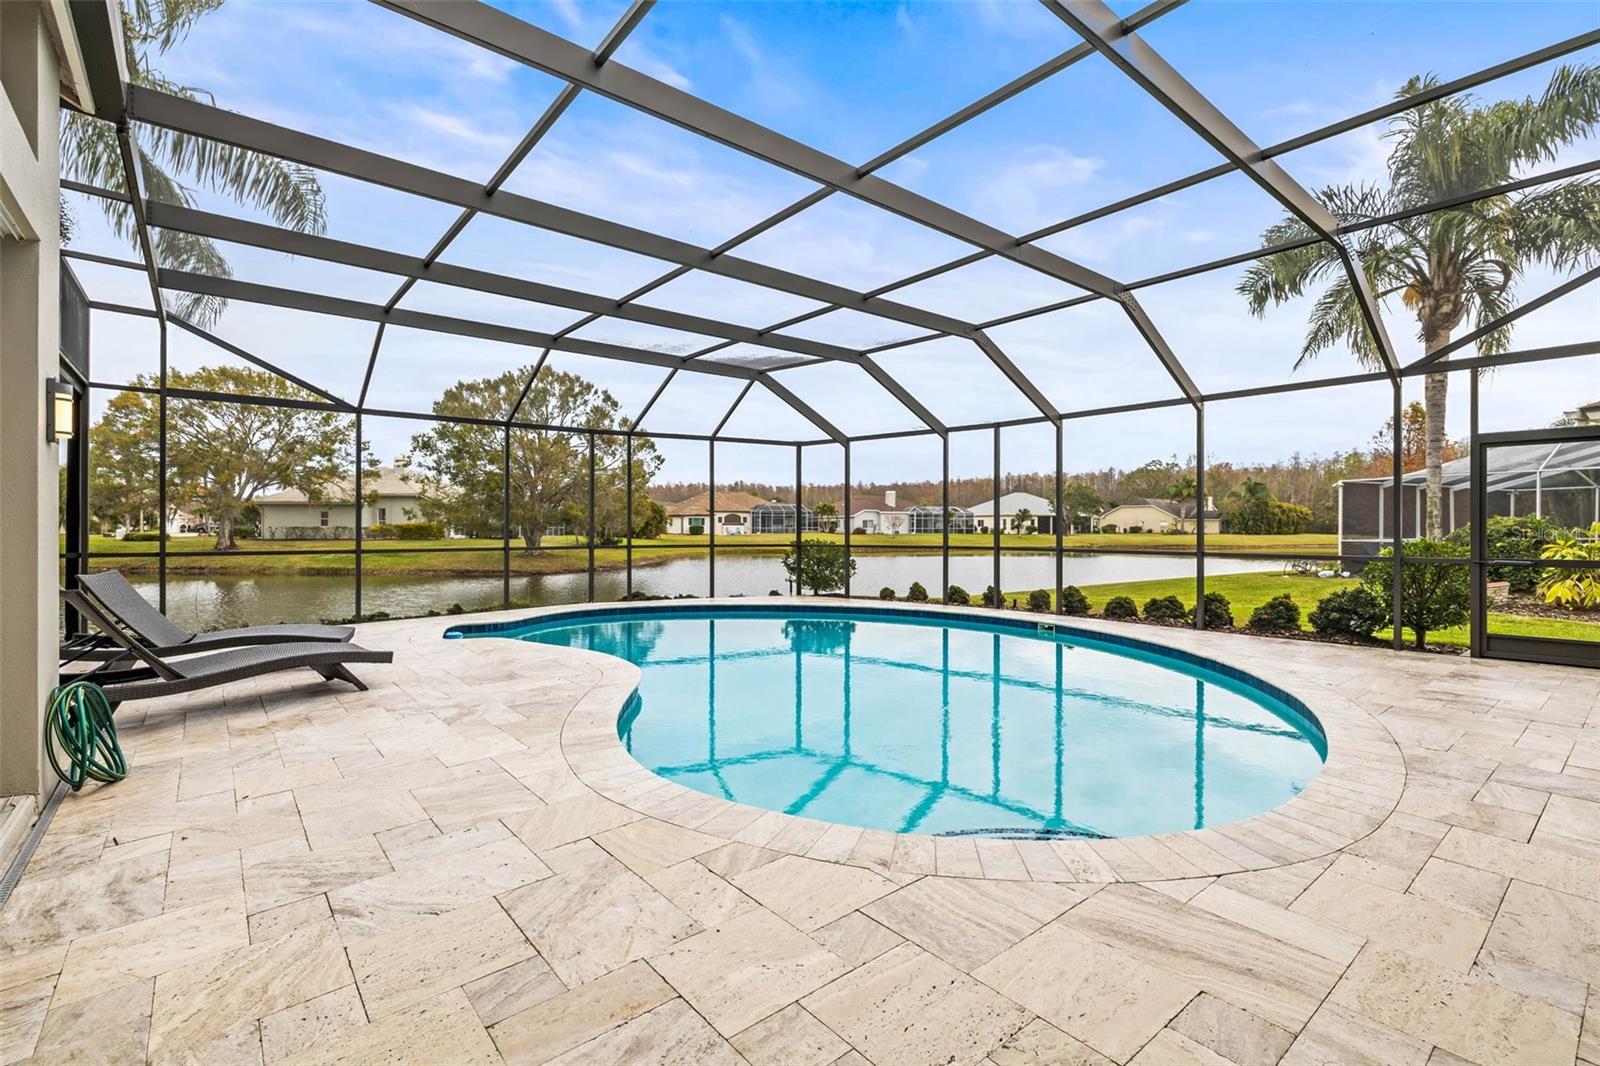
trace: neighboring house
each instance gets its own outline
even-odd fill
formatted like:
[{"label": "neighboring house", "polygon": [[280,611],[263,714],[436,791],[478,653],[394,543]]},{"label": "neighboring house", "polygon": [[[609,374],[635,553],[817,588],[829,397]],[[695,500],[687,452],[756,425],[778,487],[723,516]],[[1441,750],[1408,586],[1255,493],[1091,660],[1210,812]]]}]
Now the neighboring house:
[{"label": "neighboring house", "polygon": [[[1183,532],[1195,532],[1195,500],[1180,501],[1149,498],[1134,498],[1111,507],[1096,518],[1095,527],[1102,530],[1113,525],[1118,532],[1125,532],[1134,526],[1148,532],[1160,532],[1175,528]],[[1206,496],[1203,516],[1205,533],[1219,533],[1221,516],[1211,496]]]},{"label": "neighboring house", "polygon": [[1580,406],[1564,413],[1567,424],[1576,425],[1600,425],[1600,399]]},{"label": "neighboring house", "polygon": [[[356,523],[354,476],[325,487],[321,500],[313,500],[302,490],[293,488],[256,498],[254,502],[260,513],[260,536],[265,539],[340,539],[353,537]],[[421,520],[421,478],[404,468],[380,467],[362,471],[362,491],[370,503],[365,514],[367,526],[391,524]]]},{"label": "neighboring house", "polygon": [[[988,499],[967,505],[965,509],[972,515],[977,532],[991,532],[997,514],[1001,533],[1025,532],[1027,526],[1032,525],[1036,533],[1054,533],[1054,507],[1050,500],[1027,492],[1010,492],[1002,495],[996,500]],[[1029,513],[1020,530],[1016,525],[1016,517],[1023,509]]]},{"label": "neighboring house", "polygon": [[[750,532],[753,509],[768,502],[750,493],[732,491],[718,491],[715,498],[717,520],[714,531],[719,535],[736,535]],[[702,492],[683,500],[675,502],[658,501],[667,515],[666,532],[670,534],[706,535],[710,514],[710,493]]]},{"label": "neighboring house", "polygon": [[908,507],[899,505],[896,490],[887,490],[880,494],[852,492],[851,505],[854,513],[850,517],[851,530],[860,530],[866,533],[882,533],[897,534],[911,531],[911,518]]}]

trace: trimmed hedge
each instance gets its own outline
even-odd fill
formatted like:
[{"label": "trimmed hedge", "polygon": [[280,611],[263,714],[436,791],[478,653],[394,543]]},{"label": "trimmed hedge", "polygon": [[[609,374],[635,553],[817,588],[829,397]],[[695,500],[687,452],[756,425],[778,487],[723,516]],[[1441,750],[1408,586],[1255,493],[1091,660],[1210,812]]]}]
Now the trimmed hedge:
[{"label": "trimmed hedge", "polygon": [[925,587],[919,582],[913,582],[910,586],[906,598],[909,602],[923,603],[928,602],[929,596]]},{"label": "trimmed hedge", "polygon": [[1029,593],[1027,603],[1028,609],[1037,612],[1049,611],[1051,607],[1051,597],[1048,590],[1038,589]]},{"label": "trimmed hedge", "polygon": [[1247,628],[1252,630],[1270,632],[1298,631],[1300,627],[1301,613],[1298,605],[1289,593],[1285,593],[1271,599],[1255,608],[1247,623]]},{"label": "trimmed hedge", "polygon": [[1088,615],[1090,607],[1089,601],[1083,592],[1076,586],[1068,585],[1061,590],[1061,604],[1062,614],[1076,616]]},{"label": "trimmed hedge", "polygon": [[964,606],[970,606],[972,601],[969,593],[962,586],[951,584],[946,591],[945,603]]},{"label": "trimmed hedge", "polygon": [[1110,619],[1121,620],[1136,619],[1138,615],[1138,609],[1134,600],[1127,596],[1115,596],[1107,602],[1103,611],[1103,617]]},{"label": "trimmed hedge", "polygon": [[891,601],[896,599],[897,595],[895,589],[889,586],[885,586],[880,588],[878,595],[879,600]]},{"label": "trimmed hedge", "polygon": [[1308,620],[1316,632],[1327,635],[1344,635],[1370,639],[1374,632],[1389,625],[1391,612],[1388,603],[1364,586],[1356,586],[1334,592],[1322,598],[1308,615]]},{"label": "trimmed hedge", "polygon": [[417,540],[435,540],[444,539],[446,532],[443,524],[438,522],[420,521],[371,525],[365,535],[372,539]]},{"label": "trimmed hedge", "polygon": [[[1204,598],[1205,614],[1205,626],[1209,629],[1219,629],[1232,628],[1235,624],[1230,601],[1223,594],[1216,592],[1207,592]],[[1191,608],[1186,614],[1186,619],[1192,624],[1195,619],[1195,611]]]},{"label": "trimmed hedge", "polygon": [[1144,604],[1143,615],[1148,621],[1182,621],[1188,614],[1188,610],[1180,599],[1175,594],[1162,597],[1152,597]]}]

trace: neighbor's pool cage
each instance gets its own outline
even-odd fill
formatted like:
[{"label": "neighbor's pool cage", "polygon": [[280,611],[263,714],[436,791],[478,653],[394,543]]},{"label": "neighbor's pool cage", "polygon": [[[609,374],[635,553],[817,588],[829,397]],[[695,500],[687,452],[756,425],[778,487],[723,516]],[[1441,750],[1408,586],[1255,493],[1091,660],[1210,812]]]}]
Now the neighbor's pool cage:
[{"label": "neighbor's pool cage", "polygon": [[793,504],[774,502],[755,505],[751,511],[750,532],[758,534],[773,533],[818,532],[820,527],[816,513],[809,507],[801,507],[798,528],[796,524],[796,509]]},{"label": "neighbor's pool cage", "polygon": [[946,509],[934,506],[919,505],[908,508],[909,533],[940,533],[945,531],[947,517],[949,533],[976,533],[978,529],[975,517],[970,511],[957,507]]},{"label": "neighbor's pool cage", "polygon": [[[712,497],[718,448],[736,444],[793,450],[796,504],[763,505],[769,527],[801,537],[816,521],[805,506],[805,455],[838,448],[843,465],[843,515],[851,515],[851,452],[867,443],[923,436],[940,448],[943,499],[915,520],[941,534],[942,584],[949,586],[950,535],[972,519],[957,513],[949,522],[951,436],[993,435],[993,499],[1002,495],[1002,443],[1006,432],[1032,425],[1053,434],[1054,512],[1063,511],[1063,429],[1077,420],[1159,410],[1192,423],[1194,494],[1205,496],[1207,405],[1321,388],[1385,384],[1392,400],[1373,414],[1394,419],[1394,467],[1380,490],[1403,502],[1415,495],[1400,466],[1400,416],[1406,384],[1440,372],[1471,379],[1476,437],[1478,374],[1489,367],[1600,355],[1600,339],[1448,360],[1486,335],[1600,277],[1592,268],[1424,356],[1403,360],[1349,244],[1366,231],[1594,173],[1600,162],[1585,162],[1342,225],[1291,175],[1291,153],[1599,44],[1600,32],[1588,31],[1274,144],[1257,145],[1138,34],[1179,7],[1181,0],[1157,0],[1122,18],[1095,0],[1046,0],[1045,8],[1074,34],[1072,46],[860,165],[848,163],[616,61],[615,52],[652,9],[652,0],[635,0],[597,48],[580,45],[485,5],[384,0],[393,14],[557,80],[563,88],[487,182],[474,181],[151,87],[117,81],[115,10],[104,5],[72,4],[95,85],[95,117],[114,125],[123,165],[122,189],[63,181],[62,189],[124,205],[141,253],[138,260],[67,249],[64,258],[141,272],[149,284],[151,307],[90,298],[93,313],[155,320],[160,369],[154,386],[90,380],[92,390],[152,394],[161,409],[155,459],[160,514],[169,513],[168,422],[174,404],[185,401],[307,408],[348,415],[354,440],[363,441],[364,418],[477,426],[509,476],[514,438],[523,433],[563,434],[587,461],[574,496],[589,543],[565,550],[587,553],[587,599],[595,599],[599,441],[623,440],[630,462],[642,439],[704,442]],[[1009,233],[881,177],[882,170],[1092,56],[1184,124],[1221,159],[1187,175],[1025,234]],[[811,187],[801,198],[713,248],[544,202],[504,187],[578,97],[586,94],[652,117],[800,178]],[[1139,297],[1148,289],[1316,243],[1333,247],[1380,368],[1346,375],[1210,391],[1199,386],[1162,331]],[[459,216],[421,257],[301,232],[149,197],[138,166],[141,130],[188,134],[448,206]],[[1135,279],[1109,278],[1040,242],[1229,177],[1247,181],[1307,227],[1308,237]],[[737,249],[819,202],[844,197],[963,246],[961,255],[888,284],[862,290],[744,257]],[[1085,305],[1111,309],[1172,387],[1168,398],[1063,409],[994,337],[1003,327]],[[536,355],[519,399],[502,412],[386,408],[371,388],[386,376],[386,331],[409,331],[525,348]],[[373,333],[359,390],[345,395],[293,373],[272,357],[273,336],[260,336],[258,352],[227,341],[168,309],[167,293],[197,294],[369,324]],[[452,264],[447,249],[478,217],[554,233],[667,264],[662,275],[619,299]],[[154,229],[222,241],[394,279],[392,297],[363,301],[175,269],[157,258]],[[524,399],[554,352],[656,368],[662,379],[647,402],[612,425],[545,425],[523,411]],[[957,422],[940,417],[918,397],[917,378],[885,368],[890,353],[942,338],[961,342],[1020,399],[1027,413]],[[983,320],[962,319],[896,293],[985,260],[1025,268],[1071,290],[1071,296]],[[810,309],[763,328],[643,303],[641,298],[678,278],[704,275],[761,287],[807,302]],[[849,434],[794,386],[812,366],[853,366],[915,419],[916,429]],[[295,398],[235,395],[175,387],[169,377],[169,342],[181,330],[294,384]],[[402,302],[421,283],[481,297],[565,309],[576,319],[558,330],[534,330],[486,317],[425,313]],[[732,382],[738,393],[709,434],[651,429],[648,416],[669,384]],[[810,425],[815,434],[789,439],[723,433],[735,412],[756,387]],[[839,310],[893,325],[901,337],[867,347],[807,338],[792,327]],[[688,352],[593,339],[583,328],[601,320],[686,332],[711,341]],[[501,545],[435,549],[499,554],[503,606],[510,606],[513,508],[507,475],[501,503]],[[352,558],[355,614],[361,617],[368,559],[406,547],[367,544],[358,520]],[[1197,626],[1204,627],[1205,560],[1217,557],[1200,529],[1193,550]],[[88,550],[64,553],[65,576],[134,554]],[[166,603],[171,545],[163,522],[157,554],[161,603]],[[1054,523],[1055,586],[1061,585],[1068,548],[1061,523]],[[1373,527],[1398,554],[1408,530],[1404,519]],[[707,594],[716,594],[717,539],[709,530]],[[992,540],[993,584],[1003,588],[999,529]],[[631,536],[622,543],[630,593],[636,549]],[[1073,336],[1064,333],[1058,359],[1071,361]],[[630,476],[622,490],[631,515],[636,485]],[[1403,583],[1397,567],[1392,593],[1398,608]],[[356,497],[362,498],[360,462],[355,464]],[[1174,555],[1165,546],[1129,551]]]}]

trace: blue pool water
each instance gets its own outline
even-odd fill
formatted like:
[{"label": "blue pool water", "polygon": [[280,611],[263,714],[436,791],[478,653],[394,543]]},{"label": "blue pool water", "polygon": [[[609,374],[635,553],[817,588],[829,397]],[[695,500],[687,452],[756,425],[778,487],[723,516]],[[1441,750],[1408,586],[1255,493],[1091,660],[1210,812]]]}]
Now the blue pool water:
[{"label": "blue pool water", "polygon": [[463,627],[463,635],[491,635],[589,649],[625,658],[643,671],[639,692],[618,723],[622,741],[640,764],[686,787],[754,806],[869,828],[935,834],[1001,831],[1026,836],[1121,836],[1197,828],[1241,820],[1288,801],[1319,772],[1326,749],[1319,727],[1289,697],[1254,679],[1233,677],[1173,651],[1069,631],[1041,632],[1024,616],[997,626],[930,615],[912,618],[851,608],[802,613],[776,605],[766,608],[611,611],[510,627]]}]

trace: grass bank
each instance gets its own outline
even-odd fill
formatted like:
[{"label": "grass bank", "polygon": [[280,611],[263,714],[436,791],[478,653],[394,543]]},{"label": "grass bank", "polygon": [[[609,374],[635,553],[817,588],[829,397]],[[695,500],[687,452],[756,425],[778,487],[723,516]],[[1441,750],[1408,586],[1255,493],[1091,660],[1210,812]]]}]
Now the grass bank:
[{"label": "grass bank", "polygon": [[[168,572],[186,574],[349,574],[354,570],[353,540],[239,540],[240,554],[216,552],[210,537],[172,537],[168,543]],[[364,543],[363,566],[367,571],[399,574],[470,575],[501,571],[499,539],[450,539],[427,541],[368,540]],[[512,572],[518,574],[550,574],[583,571],[587,566],[587,548],[577,537],[546,537],[539,552],[525,552],[520,541],[512,541]],[[1221,553],[1314,554],[1336,551],[1336,539],[1330,535],[1293,536],[1213,535],[1207,538],[1208,550]],[[1063,538],[1068,551],[1141,551],[1194,552],[1194,537],[1154,534],[1093,534]],[[157,568],[158,543],[151,541],[131,541],[92,536],[90,552],[108,556],[103,565],[134,573],[153,573]],[[865,534],[852,536],[852,550],[862,553],[937,554],[942,548],[939,534]],[[709,542],[706,537],[669,536],[634,541],[635,567],[703,554]],[[717,538],[718,555],[780,556],[792,545],[792,535],[749,534]],[[1002,534],[1001,549],[1008,551],[1052,551],[1055,541],[1050,535]],[[987,553],[994,547],[991,534],[953,534],[951,551],[961,554]],[[619,569],[627,563],[623,547],[596,548],[595,563],[599,569]],[[806,538],[843,543],[842,534],[806,534]],[[490,551],[470,552],[463,548],[484,548]]]}]

